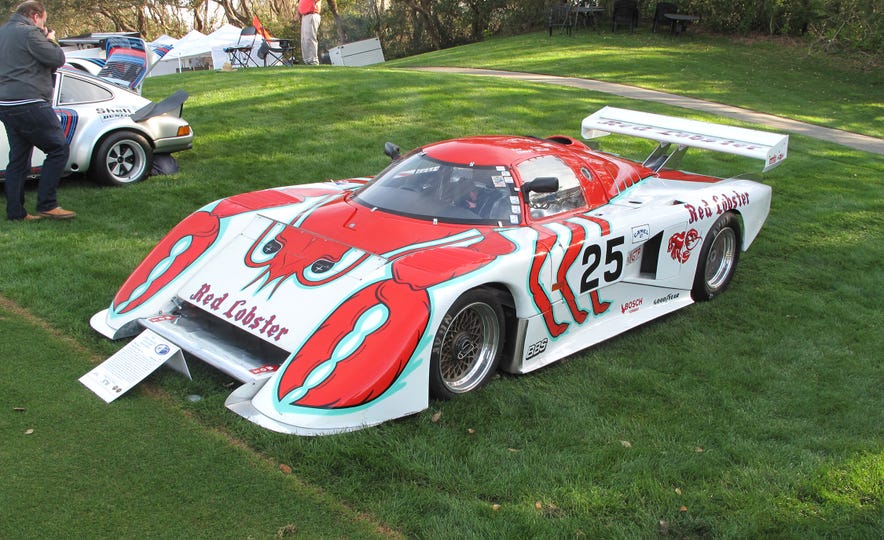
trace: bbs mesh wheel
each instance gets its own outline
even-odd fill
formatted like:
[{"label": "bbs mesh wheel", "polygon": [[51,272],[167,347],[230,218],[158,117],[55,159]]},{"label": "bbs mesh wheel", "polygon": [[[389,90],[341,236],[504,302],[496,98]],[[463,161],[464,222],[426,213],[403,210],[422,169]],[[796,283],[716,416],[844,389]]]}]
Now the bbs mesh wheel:
[{"label": "bbs mesh wheel", "polygon": [[436,333],[431,356],[430,391],[434,398],[448,399],[482,387],[495,373],[500,360],[505,332],[505,321],[503,311],[495,294],[489,290],[475,289],[464,294],[453,304],[443,319]]}]

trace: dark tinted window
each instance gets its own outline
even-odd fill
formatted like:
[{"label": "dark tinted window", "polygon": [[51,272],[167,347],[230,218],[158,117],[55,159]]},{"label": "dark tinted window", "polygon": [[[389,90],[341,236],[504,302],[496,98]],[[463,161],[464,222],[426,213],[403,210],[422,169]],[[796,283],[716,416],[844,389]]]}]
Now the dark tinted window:
[{"label": "dark tinted window", "polygon": [[440,162],[432,159],[420,152],[406,157],[389,167],[356,195],[356,200],[366,206],[412,217],[442,221],[498,225],[519,224],[521,207],[511,174],[504,166],[481,167]]}]

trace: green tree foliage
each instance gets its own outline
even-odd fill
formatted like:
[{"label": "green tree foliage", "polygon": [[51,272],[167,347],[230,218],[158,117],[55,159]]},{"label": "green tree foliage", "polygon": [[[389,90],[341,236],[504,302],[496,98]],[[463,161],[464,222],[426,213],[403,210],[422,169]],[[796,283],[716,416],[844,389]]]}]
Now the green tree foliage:
[{"label": "green tree foliage", "polygon": [[445,48],[478,41],[492,35],[522,33],[536,29],[545,19],[546,7],[543,2],[528,0],[367,0],[371,8],[365,12],[370,21],[361,26],[368,30],[368,35],[354,37],[358,38],[376,34],[384,44],[384,48],[390,58]]},{"label": "green tree foliage", "polygon": [[[325,48],[373,36],[380,37],[388,57],[397,57],[479,41],[490,35],[518,34],[545,27],[547,11],[557,0],[325,0],[322,35]],[[798,36],[826,49],[847,48],[880,56],[884,47],[884,0],[677,0],[681,10],[700,16],[702,28],[710,32],[738,35],[756,34]],[[164,33],[179,36],[192,29],[209,32],[225,21],[241,26],[250,24],[255,14],[275,35],[296,36],[298,25],[293,18],[298,0],[117,0],[43,0],[51,14],[51,24],[62,36],[95,31],[138,31],[150,39]],[[646,21],[653,13],[656,0],[638,0],[642,16]],[[0,8],[10,14],[21,0],[0,0]],[[601,5],[610,5],[614,0],[601,0]]]},{"label": "green tree foliage", "polygon": [[[376,35],[381,39],[388,56],[396,57],[478,41],[489,35],[521,33],[545,27],[547,10],[559,0],[540,2],[533,0],[349,0],[342,10],[344,23],[351,28],[345,33],[353,40]],[[677,0],[681,10],[700,16],[702,28],[711,32],[734,35],[782,35],[803,37],[811,44],[831,48],[849,48],[880,56],[884,48],[884,0]],[[656,4],[656,0],[638,0],[643,20],[651,19]],[[614,0],[600,0],[601,5],[611,5]]]},{"label": "green tree foliage", "polygon": [[[771,35],[803,36],[829,47],[848,47],[880,55],[884,45],[884,0],[686,0],[682,2],[682,10],[701,16],[703,28],[713,32],[728,34],[740,34],[759,33]],[[652,2],[645,2],[652,9]]]}]

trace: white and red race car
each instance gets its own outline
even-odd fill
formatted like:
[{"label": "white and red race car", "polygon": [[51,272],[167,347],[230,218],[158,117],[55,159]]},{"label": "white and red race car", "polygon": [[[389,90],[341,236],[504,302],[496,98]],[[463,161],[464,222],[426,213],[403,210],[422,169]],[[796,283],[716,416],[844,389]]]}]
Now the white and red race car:
[{"label": "white and red race car", "polygon": [[117,292],[109,308],[93,316],[91,326],[112,340],[150,331],[244,383],[227,399],[227,407],[253,422],[278,432],[313,435],[355,430],[427,409],[431,397],[448,398],[482,387],[498,369],[524,374],[696,301],[708,300],[728,287],[740,255],[756,238],[770,210],[771,188],[753,181],[710,177],[676,170],[675,164],[689,146],[763,159],[765,171],[786,159],[788,136],[606,107],[583,120],[582,136],[592,138],[612,132],[656,140],[661,144],[643,164],[596,151],[570,137],[479,136],[428,144],[400,158],[396,145],[386,144],[393,163],[376,177],[283,187],[238,195],[210,203],[183,220],[152,251]]}]

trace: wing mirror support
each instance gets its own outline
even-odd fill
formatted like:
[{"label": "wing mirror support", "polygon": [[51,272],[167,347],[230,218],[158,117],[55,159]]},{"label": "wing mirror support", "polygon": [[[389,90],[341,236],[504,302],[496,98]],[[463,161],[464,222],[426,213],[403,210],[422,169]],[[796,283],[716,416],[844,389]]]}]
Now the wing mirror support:
[{"label": "wing mirror support", "polygon": [[530,192],[545,193],[554,193],[558,191],[559,187],[559,181],[557,177],[538,177],[522,185],[522,190],[523,198],[527,199]]}]

